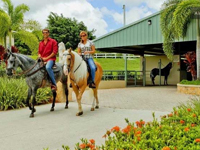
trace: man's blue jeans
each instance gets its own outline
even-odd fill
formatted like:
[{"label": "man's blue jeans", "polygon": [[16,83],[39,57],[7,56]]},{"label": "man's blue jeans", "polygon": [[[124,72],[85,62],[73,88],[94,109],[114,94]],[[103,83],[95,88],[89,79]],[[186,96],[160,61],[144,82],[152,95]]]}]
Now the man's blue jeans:
[{"label": "man's blue jeans", "polygon": [[94,64],[93,58],[87,58],[87,61],[91,71],[92,80],[94,83],[96,69],[95,62]]},{"label": "man's blue jeans", "polygon": [[56,86],[56,83],[53,71],[52,66],[53,68],[54,62],[53,60],[49,60],[46,65],[46,69],[51,79],[52,83],[52,84]]}]

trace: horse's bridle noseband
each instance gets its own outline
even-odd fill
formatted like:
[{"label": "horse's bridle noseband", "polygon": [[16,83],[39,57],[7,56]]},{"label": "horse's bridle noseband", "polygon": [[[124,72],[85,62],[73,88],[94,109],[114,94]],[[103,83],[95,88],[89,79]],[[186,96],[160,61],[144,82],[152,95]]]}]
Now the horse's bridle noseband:
[{"label": "horse's bridle noseband", "polygon": [[[78,70],[82,63],[83,59],[82,60],[79,65],[73,72],[74,73]],[[71,59],[69,64],[70,65],[64,64],[65,65],[69,68],[71,67]],[[71,58],[72,60],[72,55],[70,54],[66,54],[71,56]],[[69,71],[70,73],[70,68]]]}]

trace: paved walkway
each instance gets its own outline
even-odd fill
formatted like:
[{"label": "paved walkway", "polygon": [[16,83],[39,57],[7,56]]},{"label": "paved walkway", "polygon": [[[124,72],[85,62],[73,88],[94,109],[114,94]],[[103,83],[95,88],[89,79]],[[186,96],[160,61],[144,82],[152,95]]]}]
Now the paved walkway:
[{"label": "paved walkway", "polygon": [[155,112],[157,118],[159,119],[161,115],[169,113],[172,109],[172,107],[179,105],[179,103],[186,103],[190,96],[176,92],[176,87],[160,87],[139,87],[120,89],[99,90],[100,109],[90,112],[91,102],[89,99],[89,89],[84,93],[83,100],[83,108],[84,114],[80,117],[75,116],[77,109],[77,104],[73,93],[73,98],[74,102],[70,102],[68,111],[64,109],[64,103],[57,103],[54,112],[49,112],[51,104],[36,106],[37,111],[34,118],[29,118],[30,111],[26,108],[15,110],[0,112],[0,132],[1,130],[0,139],[0,150],[40,150],[49,147],[49,150],[62,150],[61,146],[64,144],[70,146],[72,150],[74,149],[75,143],[80,142],[80,138],[95,139],[98,146],[104,143],[104,139],[102,137],[107,130],[117,125],[124,128],[126,125],[124,119],[127,118],[132,122],[142,119],[146,121],[152,121],[152,112]]}]

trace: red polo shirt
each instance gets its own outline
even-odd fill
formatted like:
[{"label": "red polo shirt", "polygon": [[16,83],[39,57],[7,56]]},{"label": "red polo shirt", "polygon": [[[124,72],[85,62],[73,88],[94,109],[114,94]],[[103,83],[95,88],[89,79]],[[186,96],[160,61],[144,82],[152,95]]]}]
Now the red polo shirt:
[{"label": "red polo shirt", "polygon": [[[47,57],[52,54],[52,53],[57,54],[58,50],[58,46],[56,41],[54,39],[50,38],[49,37],[45,46],[44,40],[42,40],[39,44],[39,49],[38,53],[42,56],[40,57]],[[51,58],[46,61],[50,60],[54,60],[54,61],[56,60],[56,56],[55,56]]]}]

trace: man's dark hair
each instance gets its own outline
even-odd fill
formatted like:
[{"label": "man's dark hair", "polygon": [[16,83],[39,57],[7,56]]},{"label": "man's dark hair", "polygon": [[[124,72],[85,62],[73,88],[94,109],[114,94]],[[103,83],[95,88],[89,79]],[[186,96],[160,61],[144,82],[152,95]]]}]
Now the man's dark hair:
[{"label": "man's dark hair", "polygon": [[41,31],[43,32],[44,31],[48,31],[49,33],[49,29],[46,28]]}]

